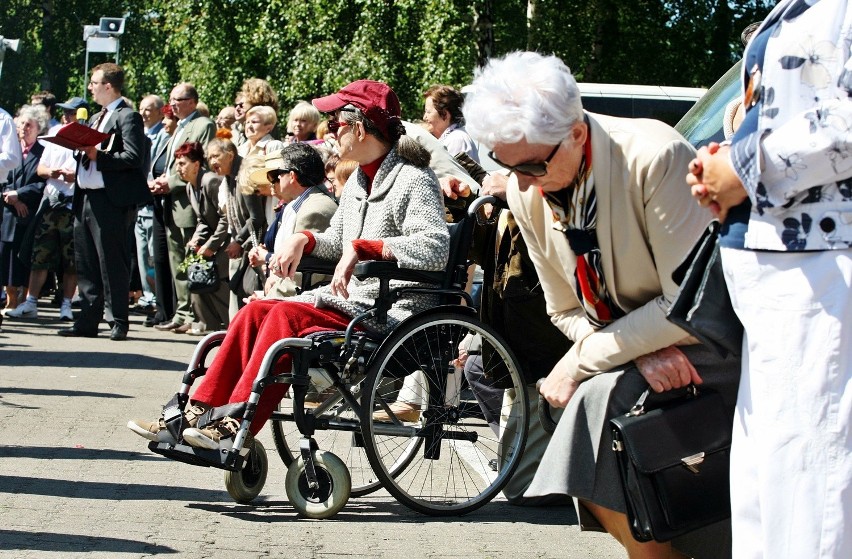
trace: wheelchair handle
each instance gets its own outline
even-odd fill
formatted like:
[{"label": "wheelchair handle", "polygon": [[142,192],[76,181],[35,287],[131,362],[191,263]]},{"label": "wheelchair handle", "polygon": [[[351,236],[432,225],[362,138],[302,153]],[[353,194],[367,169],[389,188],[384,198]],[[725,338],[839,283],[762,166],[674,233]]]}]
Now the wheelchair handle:
[{"label": "wheelchair handle", "polygon": [[546,433],[551,434],[555,431],[557,423],[552,417],[550,405],[540,392],[541,386],[545,380],[545,378],[540,378],[536,383],[535,387],[538,393],[539,403],[538,408],[539,422]]}]

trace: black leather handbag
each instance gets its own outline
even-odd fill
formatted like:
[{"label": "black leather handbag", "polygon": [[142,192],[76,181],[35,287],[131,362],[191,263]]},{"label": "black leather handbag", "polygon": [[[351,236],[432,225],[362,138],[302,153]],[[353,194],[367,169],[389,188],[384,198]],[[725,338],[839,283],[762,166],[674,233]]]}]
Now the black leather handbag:
[{"label": "black leather handbag", "polygon": [[188,282],[188,288],[191,293],[200,294],[211,293],[218,290],[220,281],[215,260],[205,260],[202,262],[193,262],[188,265],[186,269],[186,273]]},{"label": "black leather handbag", "polygon": [[719,393],[708,390],[700,392],[691,385],[685,395],[669,401],[655,409],[646,409],[645,403],[650,391],[645,391],[630,412],[611,420],[613,443],[621,476],[631,531],[637,541],[668,541],[675,537],[730,517],[729,462],[734,408],[726,407]]},{"label": "black leather handbag", "polygon": [[720,223],[713,220],[680,266],[672,274],[672,279],[681,287],[667,314],[667,319],[680,327],[714,350],[722,357],[732,354],[736,356],[741,354],[743,335],[743,327],[733,309],[724,276],[718,243]]}]

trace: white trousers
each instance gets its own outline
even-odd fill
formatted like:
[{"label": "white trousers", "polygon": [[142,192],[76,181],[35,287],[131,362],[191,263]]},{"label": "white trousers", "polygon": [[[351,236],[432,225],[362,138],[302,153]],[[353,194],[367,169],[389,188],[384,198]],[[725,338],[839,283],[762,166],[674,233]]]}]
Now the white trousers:
[{"label": "white trousers", "polygon": [[740,559],[852,558],[852,437],[849,430],[852,406],[852,250],[805,253],[783,253],[722,249],[723,264],[734,307],[745,327],[742,372],[734,422],[731,473],[733,558]]}]

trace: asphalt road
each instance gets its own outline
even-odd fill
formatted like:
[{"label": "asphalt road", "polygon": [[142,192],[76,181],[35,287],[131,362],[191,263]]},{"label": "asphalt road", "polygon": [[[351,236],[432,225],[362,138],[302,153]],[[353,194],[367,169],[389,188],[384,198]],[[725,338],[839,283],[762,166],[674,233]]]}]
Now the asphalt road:
[{"label": "asphalt road", "polygon": [[497,499],[472,514],[458,518],[430,518],[411,511],[383,492],[352,500],[333,520],[302,520],[288,503],[284,486],[285,468],[276,454],[268,428],[258,436],[268,450],[271,473],[261,494],[252,505],[235,504],[223,487],[223,471],[177,463],[148,451],[145,441],[125,428],[128,418],[155,418],[176,388],[198,339],[142,327],[142,317],[134,317],[128,341],[110,342],[105,324],[98,339],[72,339],[57,337],[58,311],[42,300],[38,320],[5,320],[0,333],[0,558],[95,557],[135,558],[156,555],[201,558],[306,557],[476,558],[480,557],[609,559],[626,556],[608,535],[580,532],[571,507],[518,508]]}]

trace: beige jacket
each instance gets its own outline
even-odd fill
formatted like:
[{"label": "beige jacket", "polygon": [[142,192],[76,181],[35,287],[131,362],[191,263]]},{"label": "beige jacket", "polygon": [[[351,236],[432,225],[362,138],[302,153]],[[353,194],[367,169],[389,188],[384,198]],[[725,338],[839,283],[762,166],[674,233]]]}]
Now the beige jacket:
[{"label": "beige jacket", "polygon": [[674,344],[692,342],[685,332],[666,320],[665,314],[678,289],[670,275],[698,238],[712,216],[696,204],[685,181],[688,163],[696,152],[675,130],[660,122],[641,119],[625,119],[589,114],[592,143],[592,165],[598,201],[597,233],[608,291],[627,315],[595,332],[584,314],[574,287],[575,257],[564,234],[552,227],[553,219],[548,205],[535,187],[520,193],[514,174],[510,180],[507,195],[509,205],[520,227],[539,275],[552,321],[574,344],[567,355],[574,379],[581,380],[624,364],[637,357]]}]

